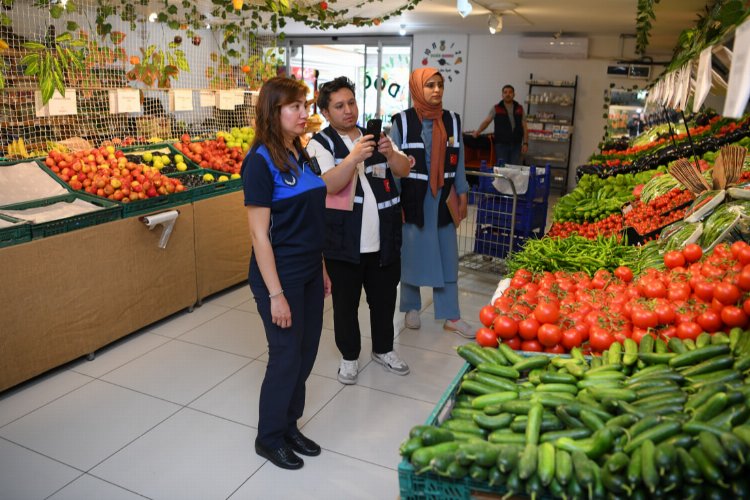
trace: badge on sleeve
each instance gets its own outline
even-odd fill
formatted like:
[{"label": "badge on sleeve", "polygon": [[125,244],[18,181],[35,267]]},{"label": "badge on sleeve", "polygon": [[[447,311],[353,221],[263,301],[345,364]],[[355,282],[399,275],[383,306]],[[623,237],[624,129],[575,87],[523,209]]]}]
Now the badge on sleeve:
[{"label": "badge on sleeve", "polygon": [[458,162],[458,155],[456,154],[450,154],[449,160],[451,165],[454,166],[456,166]]}]

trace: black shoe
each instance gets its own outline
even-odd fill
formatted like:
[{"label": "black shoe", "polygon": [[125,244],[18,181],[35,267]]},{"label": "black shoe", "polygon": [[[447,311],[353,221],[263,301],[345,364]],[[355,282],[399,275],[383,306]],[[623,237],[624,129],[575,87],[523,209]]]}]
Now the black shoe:
[{"label": "black shoe", "polygon": [[316,456],[321,453],[321,449],[319,445],[310,439],[305,437],[301,432],[297,431],[286,435],[285,440],[294,451],[305,456]]},{"label": "black shoe", "polygon": [[255,450],[258,455],[269,460],[272,463],[278,467],[293,470],[300,469],[304,464],[303,460],[299,457],[287,446],[283,446],[273,450],[270,450],[256,441],[255,446]]}]

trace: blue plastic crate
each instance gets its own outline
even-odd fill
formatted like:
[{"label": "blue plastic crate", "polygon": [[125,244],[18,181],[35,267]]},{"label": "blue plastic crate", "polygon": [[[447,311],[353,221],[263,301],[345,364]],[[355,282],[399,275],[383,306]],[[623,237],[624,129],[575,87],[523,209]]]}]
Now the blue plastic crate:
[{"label": "blue plastic crate", "polygon": [[548,207],[547,202],[533,202],[529,203],[517,201],[515,209],[515,219],[513,217],[513,198],[502,196],[484,196],[477,204],[477,210],[476,221],[478,225],[490,225],[502,228],[510,228],[511,224],[515,221],[515,231],[523,233],[527,233],[537,229],[544,229]]},{"label": "blue plastic crate", "polygon": [[[511,246],[510,230],[493,226],[478,226],[475,235],[474,253],[493,257],[504,258],[509,254]],[[528,239],[533,238],[541,238],[543,231],[539,231],[528,234],[522,234],[514,233],[513,238],[513,246],[512,251],[517,252],[521,250]]]}]

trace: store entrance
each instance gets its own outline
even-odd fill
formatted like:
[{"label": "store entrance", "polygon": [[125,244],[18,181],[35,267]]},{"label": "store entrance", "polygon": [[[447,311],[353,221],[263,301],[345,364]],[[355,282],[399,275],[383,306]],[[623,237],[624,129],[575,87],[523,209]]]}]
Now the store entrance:
[{"label": "store entrance", "polygon": [[[356,84],[356,97],[359,107],[360,115],[358,123],[363,126],[369,118],[384,117],[384,126],[390,126],[390,116],[409,107],[408,83],[411,65],[412,40],[408,37],[363,39],[362,37],[322,37],[310,38],[286,38],[287,74],[303,79],[314,91],[323,84],[340,76],[347,76]],[[313,112],[319,112],[315,106]]]}]

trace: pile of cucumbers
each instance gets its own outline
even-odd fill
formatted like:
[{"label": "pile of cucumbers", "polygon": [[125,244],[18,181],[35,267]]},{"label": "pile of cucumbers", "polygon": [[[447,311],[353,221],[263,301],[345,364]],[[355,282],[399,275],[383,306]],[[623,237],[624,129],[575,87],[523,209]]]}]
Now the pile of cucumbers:
[{"label": "pile of cucumbers", "polygon": [[417,474],[432,473],[453,480],[473,480],[470,487],[536,498],[543,496],[558,498],[750,498],[750,376],[750,333],[735,329],[728,335],[705,336],[686,343],[674,337],[666,344],[646,336],[641,345],[616,343],[602,355],[587,359],[575,348],[569,357],[521,356],[503,343],[497,349],[468,344],[458,347],[458,353],[472,365],[461,381],[448,418],[438,425],[416,425],[399,451],[411,462]]}]

